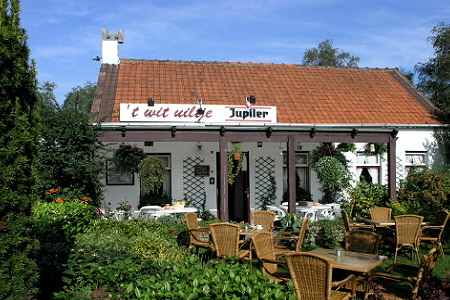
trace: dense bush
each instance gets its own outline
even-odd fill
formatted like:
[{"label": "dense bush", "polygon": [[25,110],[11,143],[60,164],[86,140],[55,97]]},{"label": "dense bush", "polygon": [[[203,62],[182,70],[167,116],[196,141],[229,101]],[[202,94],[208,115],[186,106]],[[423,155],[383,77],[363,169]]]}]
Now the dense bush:
[{"label": "dense bush", "polygon": [[88,198],[76,200],[60,199],[58,197],[57,201],[49,203],[44,201],[38,201],[33,208],[33,214],[36,234],[40,243],[40,248],[36,253],[36,259],[40,270],[41,278],[40,289],[41,287],[41,298],[45,299],[52,293],[53,289],[59,285],[62,271],[64,271],[68,255],[76,235],[83,232],[88,229],[93,219],[97,218],[96,210],[94,206],[88,203]]},{"label": "dense bush", "polygon": [[427,221],[433,220],[436,212],[441,209],[450,209],[450,173],[444,173],[434,170],[425,170],[423,171],[410,173],[405,180],[401,184],[398,194],[397,201],[393,201],[391,205],[394,210],[394,214],[397,215],[405,213],[423,215]]},{"label": "dense bush", "polygon": [[369,209],[373,207],[382,206],[386,206],[389,202],[389,196],[387,187],[385,185],[375,184],[369,183],[365,181],[360,181],[355,187],[351,189],[350,194],[351,201],[345,204],[344,209],[348,212],[350,216],[358,216],[366,218],[370,216]]},{"label": "dense bush", "polygon": [[199,263],[197,256],[191,256],[184,262],[177,262],[143,259],[131,254],[127,256],[123,255],[91,256],[91,260],[82,261],[78,255],[79,259],[74,263],[70,264],[67,275],[65,291],[57,294],[57,299],[91,298],[104,299],[108,298],[117,299],[281,299],[297,299],[293,294],[293,284],[281,285],[270,281],[254,268],[251,273],[248,264],[229,261],[219,262],[211,261],[205,264]]}]

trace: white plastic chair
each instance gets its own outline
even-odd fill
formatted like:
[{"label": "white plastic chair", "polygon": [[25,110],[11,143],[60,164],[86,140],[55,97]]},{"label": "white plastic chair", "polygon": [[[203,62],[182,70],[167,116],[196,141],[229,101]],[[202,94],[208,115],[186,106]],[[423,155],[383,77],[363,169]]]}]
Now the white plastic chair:
[{"label": "white plastic chair", "polygon": [[140,208],[140,217],[150,219],[155,219],[155,215],[154,217],[155,212],[165,209],[159,206],[153,205],[151,206],[144,206]]},{"label": "white plastic chair", "polygon": [[275,220],[279,220],[286,215],[287,212],[283,209],[279,207],[275,206],[266,206],[266,209],[269,211],[275,212],[277,215],[275,219]]}]

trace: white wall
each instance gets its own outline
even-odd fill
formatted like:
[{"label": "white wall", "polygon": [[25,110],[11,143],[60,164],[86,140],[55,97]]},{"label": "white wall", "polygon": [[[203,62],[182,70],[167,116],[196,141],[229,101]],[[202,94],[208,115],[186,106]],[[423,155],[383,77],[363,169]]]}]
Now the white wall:
[{"label": "white wall", "polygon": [[[196,142],[177,143],[173,142],[169,143],[155,142],[154,146],[146,147],[143,143],[130,143],[142,148],[148,153],[171,154],[171,165],[172,199],[183,199],[183,160],[187,157],[200,157],[204,160],[204,164],[210,166],[210,176],[203,177],[205,190],[207,195],[207,209],[216,209],[217,193],[216,188],[217,182],[210,184],[209,177],[217,178],[216,161],[216,154],[219,149],[218,143],[210,143],[202,142],[201,151]],[[281,203],[283,191],[283,157],[281,153],[286,150],[286,143],[263,143],[262,147],[257,147],[257,142],[244,143],[241,151],[249,152],[249,168],[251,199],[251,207],[255,206],[254,194],[256,178],[255,177],[255,160],[261,156],[265,157],[270,156],[275,160],[275,176],[277,183],[277,204]],[[436,149],[432,129],[403,129],[398,132],[397,151],[397,163],[404,164],[405,151],[428,151],[431,155]],[[135,173],[135,185],[111,185],[105,186],[104,203],[113,202],[113,209],[119,202],[127,200],[136,210],[139,204],[140,188],[139,176]],[[315,172],[310,171],[312,200],[318,201],[323,197]],[[351,160],[349,169],[356,175],[356,155],[352,153],[346,153],[347,158]],[[381,165],[382,183],[387,184],[387,162],[385,158]],[[304,143],[296,145],[301,147],[301,151],[311,151],[317,147],[317,143]],[[362,149],[365,144],[357,144],[358,148]],[[113,145],[112,148],[116,149],[119,145]],[[432,154],[428,159],[432,163]]]}]

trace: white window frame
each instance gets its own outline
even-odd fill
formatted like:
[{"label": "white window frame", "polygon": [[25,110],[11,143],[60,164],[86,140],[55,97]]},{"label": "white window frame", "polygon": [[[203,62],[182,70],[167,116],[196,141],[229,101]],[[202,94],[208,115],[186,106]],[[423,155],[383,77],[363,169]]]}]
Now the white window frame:
[{"label": "white window frame", "polygon": [[[369,173],[371,173],[371,171],[375,171],[378,173],[376,174],[369,174],[371,175],[372,179],[372,183],[380,184],[381,180],[381,158],[379,154],[368,154],[365,152],[357,152],[356,157],[356,168],[357,170],[356,175],[356,180],[360,182],[360,177],[362,172],[364,168],[368,169]],[[368,160],[367,158],[374,158],[374,160]],[[361,161],[361,158],[366,158],[364,161]]]},{"label": "white window frame", "polygon": [[[428,166],[428,155],[427,151],[405,151],[405,170],[407,175],[411,169],[418,169],[422,170],[427,168]],[[418,157],[420,156],[423,158],[419,161],[414,160],[416,159],[410,159],[413,157]]]},{"label": "white window frame", "polygon": [[[305,179],[306,182],[304,184],[300,184],[300,186],[310,192],[311,192],[311,169],[309,165],[309,152],[305,151],[296,151],[295,154],[295,171],[297,175],[297,170],[298,168],[302,168],[306,169],[304,173],[308,176]],[[283,152],[283,190],[284,192],[287,188],[287,152]],[[297,156],[303,156],[305,162],[303,163],[298,163],[299,160],[298,160]]]}]

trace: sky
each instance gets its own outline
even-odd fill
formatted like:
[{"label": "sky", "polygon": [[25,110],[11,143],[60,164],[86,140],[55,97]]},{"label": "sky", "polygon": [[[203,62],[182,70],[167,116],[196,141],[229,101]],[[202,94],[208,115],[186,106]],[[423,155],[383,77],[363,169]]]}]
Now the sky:
[{"label": "sky", "polygon": [[125,31],[124,43],[119,46],[119,58],[170,60],[301,64],[305,50],[317,47],[319,43],[329,39],[333,40],[333,46],[360,58],[359,67],[380,68],[400,68],[406,71],[413,71],[416,64],[425,62],[434,56],[434,50],[427,38],[432,35],[432,29],[441,22],[450,23],[450,1],[444,0],[197,0],[21,0],[21,25],[27,32],[31,58],[36,61],[39,82],[51,82],[56,84],[55,94],[59,103],[63,102],[67,93],[77,86],[83,86],[89,81],[96,84],[101,62],[92,60],[93,56],[101,56],[101,39],[102,29],[108,29],[110,33],[116,33],[121,29]]}]

